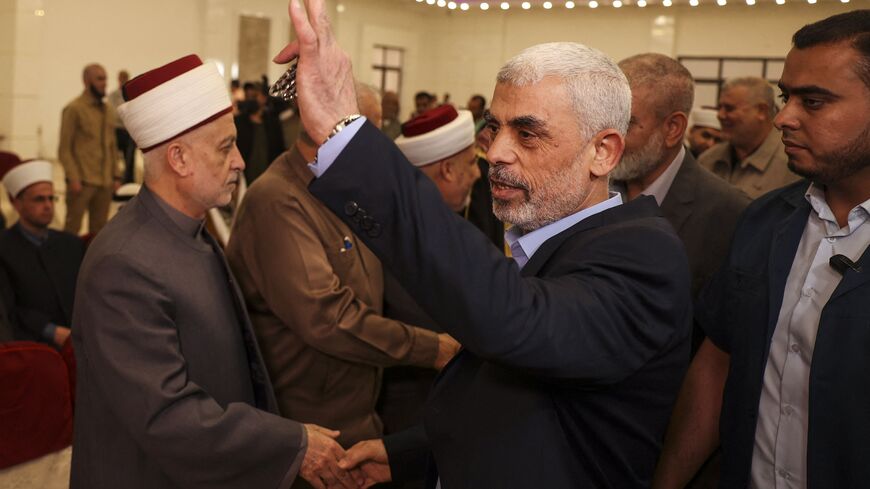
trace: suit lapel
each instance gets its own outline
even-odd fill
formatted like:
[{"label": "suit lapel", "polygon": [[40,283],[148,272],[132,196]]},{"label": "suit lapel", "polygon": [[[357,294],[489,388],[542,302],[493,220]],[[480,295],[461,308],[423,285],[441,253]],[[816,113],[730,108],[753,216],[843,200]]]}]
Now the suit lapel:
[{"label": "suit lapel", "polygon": [[691,154],[687,150],[683,161],[661,205],[662,214],[672,225],[678,233],[692,213],[697,183],[697,173],[700,169]]},{"label": "suit lapel", "polygon": [[790,192],[780,196],[796,208],[782,223],[775,232],[771,244],[768,267],[769,305],[767,335],[768,348],[776,325],[783,299],[785,285],[805,227],[810,210],[810,206],[803,197],[807,187],[802,185],[795,188]]},{"label": "suit lapel", "polygon": [[563,243],[571,236],[585,230],[601,226],[603,221],[601,212],[583,220],[562,232],[552,237],[543,243],[534,254],[521,271],[522,277],[529,277],[536,276],[543,266]]}]

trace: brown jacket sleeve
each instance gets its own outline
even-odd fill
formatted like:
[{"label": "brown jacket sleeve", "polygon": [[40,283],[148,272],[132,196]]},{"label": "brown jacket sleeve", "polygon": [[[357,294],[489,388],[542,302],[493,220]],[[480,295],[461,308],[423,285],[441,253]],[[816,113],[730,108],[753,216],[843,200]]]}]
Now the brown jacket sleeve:
[{"label": "brown jacket sleeve", "polygon": [[[272,313],[313,348],[345,360],[377,366],[408,365],[431,367],[437,357],[438,339],[435,333],[381,316],[381,305],[366,304],[353,289],[360,284],[347,284],[346,280],[361,281],[366,277],[347,277],[353,273],[344,270],[344,280],[338,276],[336,267],[347,267],[347,263],[333,263],[337,259],[355,260],[356,253],[339,254],[337,249],[331,258],[324,247],[315,225],[298,200],[289,197],[280,199],[248,199],[247,220],[233,232],[239,250],[227,249],[232,262],[246,268],[254,286]],[[232,258],[234,254],[241,256],[242,264]],[[352,246],[365,246],[354,238]]]},{"label": "brown jacket sleeve", "polygon": [[73,141],[79,121],[77,111],[73,105],[68,105],[63,109],[62,116],[58,153],[58,157],[65,172],[65,178],[69,181],[82,182],[82,171],[79,162],[74,158]]}]

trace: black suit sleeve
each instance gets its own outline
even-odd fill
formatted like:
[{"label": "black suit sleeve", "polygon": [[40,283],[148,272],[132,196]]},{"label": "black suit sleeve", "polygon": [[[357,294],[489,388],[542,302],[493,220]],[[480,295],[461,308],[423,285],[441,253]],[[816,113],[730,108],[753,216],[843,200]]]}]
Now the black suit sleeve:
[{"label": "black suit sleeve", "polygon": [[383,440],[387,454],[393,482],[405,482],[421,480],[425,478],[430,455],[429,443],[423,425],[418,425],[384,437]]},{"label": "black suit sleeve", "polygon": [[661,229],[639,226],[613,226],[612,236],[582,250],[582,259],[562,261],[554,279],[523,278],[515,262],[503,256],[478,230],[449,210],[431,180],[411,166],[391,141],[369,124],[364,125],[329,169],[311,184],[310,190],[357,232],[438,324],[478,356],[540,376],[600,384],[616,382],[635,372],[668,345],[689,334],[684,319],[688,305],[688,274],[685,256],[676,236]]}]

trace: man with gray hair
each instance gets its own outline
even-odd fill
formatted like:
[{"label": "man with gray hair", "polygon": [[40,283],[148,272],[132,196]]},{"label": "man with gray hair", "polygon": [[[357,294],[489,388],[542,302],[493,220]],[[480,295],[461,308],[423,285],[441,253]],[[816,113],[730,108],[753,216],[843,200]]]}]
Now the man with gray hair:
[{"label": "man with gray hair", "polygon": [[[611,174],[613,188],[621,191],[629,201],[641,195],[652,195],[661,208],[663,215],[674,227],[686,247],[692,274],[692,294],[694,298],[724,259],[739,215],[749,202],[749,198],[741,191],[699,166],[684,146],[683,142],[694,97],[694,81],[688,70],[676,60],[662,54],[645,53],[622,60],[619,65],[628,78],[632,93],[631,120],[626,139],[626,148],[621,161]],[[693,346],[699,344],[703,337],[699,329],[694,336]],[[709,233],[710,223],[716,223],[718,232]]]},{"label": "man with gray hair", "polygon": [[[623,489],[648,487],[673,400],[688,359],[690,315],[688,264],[681,243],[650,197],[622,204],[621,196],[608,192],[608,174],[619,161],[630,116],[630,89],[618,66],[600,52],[572,42],[535,45],[516,56],[500,71],[487,123],[494,136],[487,154],[496,215],[515,225],[508,237],[514,258],[503,257],[479,231],[445,206],[435,185],[410,165],[391,141],[358,116],[348,56],[336,45],[321,0],[308,0],[308,16],[295,1],[289,10],[299,38],[275,58],[283,63],[298,55],[297,84],[304,125],[316,140],[325,141],[312,168],[317,177],[308,189],[350,226],[389,267],[422,307],[465,347],[440,374],[430,397],[424,423],[441,487],[558,488],[594,487]],[[383,451],[359,464],[373,483],[389,473]]]},{"label": "man with gray hair", "polygon": [[710,148],[698,158],[699,164],[745,192],[754,199],[769,191],[796,181],[800,178],[787,169],[787,159],[780,132],[774,128],[773,120],[777,112],[773,87],[761,77],[742,77],[727,80],[721,89],[717,115],[721,125],[721,136],[725,141]]}]

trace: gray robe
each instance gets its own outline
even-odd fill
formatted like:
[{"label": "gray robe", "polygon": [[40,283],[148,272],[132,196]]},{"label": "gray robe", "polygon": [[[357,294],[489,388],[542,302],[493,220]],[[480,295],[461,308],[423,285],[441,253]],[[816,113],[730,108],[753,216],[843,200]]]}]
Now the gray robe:
[{"label": "gray robe", "polygon": [[277,406],[240,295],[219,248],[201,227],[201,223],[181,215],[144,187],[138,196],[129,202],[92,242],[80,271],[73,318],[73,340],[77,363],[77,389],[71,481],[72,489],[128,488],[273,488],[289,486],[298,471],[307,441],[301,424],[277,416]]}]

